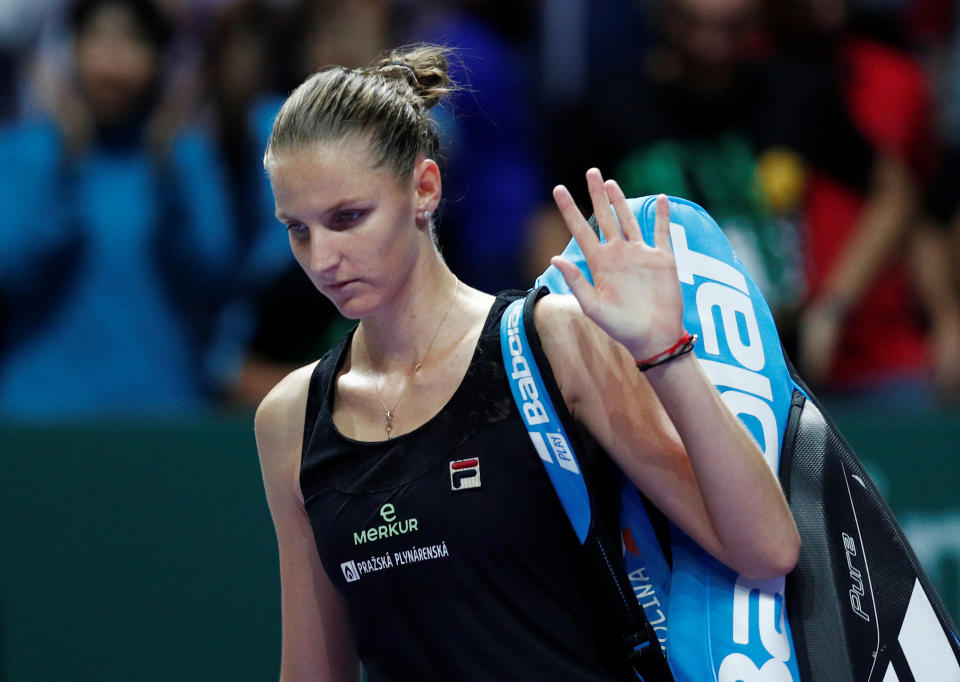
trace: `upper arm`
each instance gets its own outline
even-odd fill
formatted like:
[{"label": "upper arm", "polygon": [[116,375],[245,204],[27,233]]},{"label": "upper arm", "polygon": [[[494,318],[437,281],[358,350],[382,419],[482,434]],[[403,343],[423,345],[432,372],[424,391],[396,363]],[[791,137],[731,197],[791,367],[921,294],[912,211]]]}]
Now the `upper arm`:
[{"label": "upper arm", "polygon": [[535,309],[535,321],[543,348],[567,406],[575,419],[585,427],[618,466],[649,500],[702,546],[716,556],[721,552],[719,540],[708,515],[693,469],[677,430],[647,380],[636,369],[634,360],[623,346],[614,341],[580,311],[579,305],[573,297],[551,295],[540,300]]},{"label": "upper arm", "polygon": [[281,679],[287,682],[320,680],[334,682],[359,679],[359,665],[350,639],[345,604],[327,576],[320,561],[311,526],[304,507],[299,485],[300,454],[307,390],[312,365],[295,372],[282,381],[264,400],[257,411],[255,425],[257,442],[266,493],[277,536],[281,583],[282,635]]}]

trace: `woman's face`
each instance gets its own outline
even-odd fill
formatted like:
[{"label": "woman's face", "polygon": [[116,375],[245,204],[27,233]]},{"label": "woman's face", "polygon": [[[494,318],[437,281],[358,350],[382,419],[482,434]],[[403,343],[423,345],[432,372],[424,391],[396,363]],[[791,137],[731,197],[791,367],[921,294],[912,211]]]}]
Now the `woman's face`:
[{"label": "woman's face", "polygon": [[329,298],[344,316],[353,319],[365,317],[393,300],[403,289],[422,249],[432,248],[429,234],[415,222],[417,211],[434,205],[424,205],[416,181],[400,182],[390,167],[375,167],[365,140],[349,138],[337,143],[324,143],[298,150],[284,151],[268,165],[278,219],[287,226],[292,251],[300,265],[319,291]]}]

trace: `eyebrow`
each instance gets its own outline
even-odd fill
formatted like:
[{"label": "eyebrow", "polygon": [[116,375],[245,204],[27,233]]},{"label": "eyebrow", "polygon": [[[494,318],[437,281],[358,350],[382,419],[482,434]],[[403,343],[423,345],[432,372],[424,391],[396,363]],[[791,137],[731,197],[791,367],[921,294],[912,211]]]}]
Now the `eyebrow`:
[{"label": "eyebrow", "polygon": [[[365,206],[374,202],[357,198],[350,198],[336,203],[330,207],[319,212],[320,215],[328,214],[342,209],[348,206],[361,205]],[[278,210],[274,214],[276,218],[282,222],[293,221],[300,221],[301,219],[294,216],[290,216]]]}]

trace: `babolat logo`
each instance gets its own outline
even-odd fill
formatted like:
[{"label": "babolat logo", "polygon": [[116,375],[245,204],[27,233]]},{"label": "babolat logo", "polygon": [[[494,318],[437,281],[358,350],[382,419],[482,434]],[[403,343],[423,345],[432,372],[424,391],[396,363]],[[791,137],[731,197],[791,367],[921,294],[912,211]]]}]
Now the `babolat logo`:
[{"label": "babolat logo", "polygon": [[416,518],[397,520],[396,512],[393,504],[387,503],[382,506],[379,512],[385,523],[374,526],[358,532],[354,532],[353,537],[355,546],[365,543],[374,542],[380,539],[402,535],[411,532],[418,531],[418,522]]},{"label": "babolat logo", "polygon": [[[772,407],[774,398],[770,378],[759,372],[766,367],[766,358],[757,318],[745,276],[733,266],[711,256],[688,249],[685,227],[671,222],[671,235],[679,281],[692,286],[697,278],[703,279],[694,291],[695,305],[701,328],[701,338],[705,355],[720,358],[722,337],[734,362],[713,360],[698,356],[698,360],[714,385],[727,388],[720,393],[728,408],[737,415],[751,417],[759,423],[762,440],[761,448],[768,463],[775,472],[778,466],[780,437],[778,423]],[[720,327],[715,322],[714,311],[719,311]]]},{"label": "babolat logo", "polygon": [[[729,409],[740,418],[759,442],[768,465],[776,472],[779,463],[780,429],[775,412],[771,370],[768,366],[759,324],[745,275],[731,264],[689,248],[686,230],[682,225],[671,223],[670,232],[680,282],[695,289],[684,288],[685,309],[695,309],[699,320],[703,352],[698,354],[699,362]],[[718,680],[749,680],[753,682],[788,682],[794,679],[791,669],[792,648],[785,624],[784,609],[775,606],[784,603],[784,578],[754,582],[739,575],[732,589],[732,642],[739,650],[724,656],[718,670]],[[729,349],[729,353],[722,353],[721,342]],[[759,641],[751,634],[759,631]]]},{"label": "babolat logo", "polygon": [[540,400],[536,384],[532,377],[527,361],[523,356],[524,351],[522,341],[519,335],[519,328],[523,310],[522,306],[517,306],[510,311],[507,322],[508,342],[511,358],[511,377],[516,381],[521,397],[521,411],[524,420],[528,426],[545,423],[549,419]]}]

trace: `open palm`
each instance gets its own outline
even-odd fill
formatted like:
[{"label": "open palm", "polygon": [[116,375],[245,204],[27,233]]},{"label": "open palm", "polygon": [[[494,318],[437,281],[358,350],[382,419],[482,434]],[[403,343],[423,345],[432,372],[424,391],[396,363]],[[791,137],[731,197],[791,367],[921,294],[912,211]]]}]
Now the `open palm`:
[{"label": "open palm", "polygon": [[675,343],[683,334],[681,293],[677,277],[675,260],[669,242],[669,201],[664,195],[657,197],[653,247],[645,242],[640,228],[623,192],[614,180],[604,181],[599,170],[591,169],[585,174],[595,216],[604,240],[600,240],[576,206],[568,190],[561,185],[554,189],[554,199],[569,229],[584,255],[594,281],[592,285],[571,262],[558,255],[551,262],[558,268],[587,316],[623,345],[639,360],[655,355]]}]

